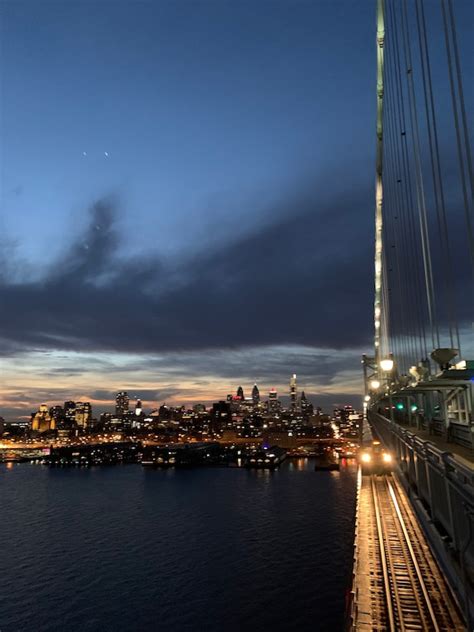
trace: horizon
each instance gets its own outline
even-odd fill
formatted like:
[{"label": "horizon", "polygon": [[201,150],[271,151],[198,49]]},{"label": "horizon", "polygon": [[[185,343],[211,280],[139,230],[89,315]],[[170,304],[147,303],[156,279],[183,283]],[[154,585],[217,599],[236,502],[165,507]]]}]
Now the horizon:
[{"label": "horizon", "polygon": [[[218,396],[206,398],[200,398],[184,401],[172,396],[167,399],[160,400],[146,399],[140,396],[140,391],[134,391],[124,388],[114,393],[126,392],[130,399],[130,410],[138,399],[142,402],[142,409],[150,411],[156,410],[163,405],[168,405],[172,407],[182,407],[187,410],[198,404],[202,404],[209,408],[215,403],[226,400],[227,395],[235,394],[239,386],[243,386],[244,394],[246,390],[242,383],[232,390]],[[15,421],[30,421],[32,413],[34,415],[42,404],[46,405],[50,408],[57,405],[62,405],[67,401],[71,401],[91,404],[93,417],[103,413],[111,413],[115,411],[115,399],[97,399],[93,400],[84,395],[79,395],[75,397],[71,395],[62,400],[39,401],[35,409],[22,415],[13,415],[3,417],[6,423],[15,423]],[[357,410],[363,398],[357,394],[347,396],[343,395],[344,399],[329,403],[331,399],[336,400],[337,396],[327,393],[314,393],[298,386],[298,399],[303,391],[308,401],[312,404],[321,408],[324,413],[330,412],[334,409],[348,405],[352,406]],[[289,393],[280,391],[277,387],[273,386],[260,393],[261,400],[267,401],[269,389],[276,388],[279,400],[285,407],[289,405],[290,401]],[[251,387],[246,389],[251,392]],[[251,398],[246,396],[246,400]]]}]

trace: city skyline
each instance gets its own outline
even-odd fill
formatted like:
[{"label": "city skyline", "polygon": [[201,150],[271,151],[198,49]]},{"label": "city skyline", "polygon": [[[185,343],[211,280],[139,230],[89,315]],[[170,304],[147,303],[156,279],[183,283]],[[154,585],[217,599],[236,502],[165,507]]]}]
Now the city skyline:
[{"label": "city skyline", "polygon": [[[259,396],[263,402],[276,396],[282,404],[289,407],[291,403],[290,387],[287,379],[286,384],[274,384],[270,385],[253,382],[238,382],[229,385],[228,391],[223,392],[207,393],[201,397],[196,396],[187,400],[181,398],[179,389],[174,393],[171,388],[168,392],[147,390],[142,388],[117,390],[109,393],[101,391],[95,391],[96,397],[89,397],[86,390],[81,396],[64,390],[62,399],[44,399],[40,401],[33,401],[33,396],[30,396],[31,405],[29,410],[24,402],[22,408],[12,408],[10,413],[1,415],[7,422],[22,421],[30,421],[32,416],[36,412],[44,405],[50,409],[68,403],[91,404],[94,417],[102,413],[108,413],[117,411],[117,397],[123,394],[128,397],[130,409],[139,401],[144,411],[157,410],[162,404],[190,409],[193,405],[202,404],[209,407],[214,403],[225,400],[229,395],[238,393],[242,388],[244,392],[245,400],[250,402],[253,398],[253,391],[256,386],[259,390]],[[347,404],[361,406],[361,397],[358,390],[352,395],[324,392],[315,393],[308,389],[308,384],[298,382],[297,393],[298,402],[303,392],[309,402],[326,410]]]}]

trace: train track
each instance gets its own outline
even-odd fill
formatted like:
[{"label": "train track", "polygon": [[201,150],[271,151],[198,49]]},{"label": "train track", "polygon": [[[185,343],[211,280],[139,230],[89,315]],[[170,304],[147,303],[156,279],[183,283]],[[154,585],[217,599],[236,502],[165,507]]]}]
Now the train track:
[{"label": "train track", "polygon": [[374,545],[378,550],[373,552],[373,561],[378,568],[377,572],[379,589],[377,595],[384,603],[379,605],[379,624],[376,629],[395,631],[430,630],[437,632],[466,630],[444,578],[433,557],[405,495],[394,478],[387,476],[370,476],[370,489],[372,501],[372,520],[374,531]]}]

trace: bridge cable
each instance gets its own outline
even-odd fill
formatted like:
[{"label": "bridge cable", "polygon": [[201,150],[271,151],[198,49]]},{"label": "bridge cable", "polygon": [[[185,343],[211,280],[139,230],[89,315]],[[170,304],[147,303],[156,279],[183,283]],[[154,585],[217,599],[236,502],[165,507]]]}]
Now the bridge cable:
[{"label": "bridge cable", "polygon": [[[403,273],[399,275],[406,295],[403,300],[406,305],[405,314],[405,323],[402,327],[402,333],[407,361],[416,362],[422,355],[421,347],[417,352],[418,341],[417,336],[415,284],[410,280],[408,263],[414,260],[408,226],[408,203],[406,203],[406,185],[403,172],[403,150],[401,146],[401,134],[402,128],[399,115],[399,106],[400,96],[397,92],[397,78],[396,74],[397,64],[396,51],[394,50],[392,56],[393,71],[394,76],[392,82],[386,81],[390,89],[388,99],[392,105],[391,112],[392,118],[391,123],[394,148],[394,181],[396,206],[394,219],[398,245],[402,246],[398,251],[397,259]],[[393,24],[393,15],[390,15],[392,26]]]},{"label": "bridge cable", "polygon": [[471,197],[474,202],[474,178],[472,157],[467,123],[462,76],[458,46],[457,41],[456,26],[453,7],[452,0],[449,0],[448,6],[451,23],[451,29],[456,70],[461,117],[462,122],[467,166],[471,191]]},{"label": "bridge cable", "polygon": [[423,259],[428,310],[433,348],[439,347],[439,333],[436,316],[436,307],[428,225],[426,204],[421,159],[419,127],[416,106],[416,97],[414,88],[413,73],[408,15],[407,0],[404,0],[402,6],[402,32],[404,43],[405,60],[410,108],[409,107],[411,128],[413,136],[413,148],[415,163],[416,187]]},{"label": "bridge cable", "polygon": [[418,232],[415,227],[414,209],[415,205],[414,198],[406,129],[407,131],[402,75],[400,47],[395,8],[393,7],[390,13],[391,27],[394,36],[396,79],[397,113],[402,160],[402,168],[401,183],[404,195],[404,206],[406,210],[408,238],[407,243],[412,264],[413,283],[414,301],[412,305],[415,319],[421,357],[427,358],[427,348],[426,333],[423,314],[424,310],[422,295],[422,281],[419,268],[417,255],[418,249]]},{"label": "bridge cable", "polygon": [[[400,317],[400,322],[395,318],[396,326],[392,328],[394,345],[400,355],[400,366],[405,370],[405,362],[410,357],[409,340],[407,333],[407,324],[406,303],[404,299],[404,290],[407,286],[402,280],[401,248],[402,244],[400,236],[401,212],[399,187],[395,184],[398,180],[399,158],[397,154],[395,121],[394,116],[394,105],[393,86],[389,79],[392,73],[388,73],[386,84],[387,88],[386,110],[387,122],[387,136],[390,141],[385,146],[389,159],[385,173],[389,178],[387,185],[388,191],[393,194],[389,197],[391,203],[389,207],[390,212],[385,215],[392,220],[393,245],[391,243],[390,254],[393,250],[394,263],[390,262],[388,270],[392,272],[392,265],[396,266],[396,276],[393,283],[397,289],[398,298],[396,303]],[[387,45],[387,71],[389,67],[390,57],[388,53],[390,49]],[[391,227],[387,221],[387,233]],[[388,30],[387,37],[389,43],[390,34]]]},{"label": "bridge cable", "polygon": [[[467,187],[464,165],[464,160],[460,130],[460,126],[456,93],[454,82],[453,64],[448,27],[448,17],[446,11],[446,4],[445,0],[441,0],[441,4],[443,20],[443,24],[448,65],[448,70],[452,105],[456,136],[459,167],[466,225],[468,242],[470,251],[472,265],[474,266],[474,239],[472,223],[470,215]],[[462,110],[464,107],[464,99],[461,91],[462,103]],[[470,157],[470,150],[468,150]],[[453,31],[453,25],[451,30]],[[458,77],[460,81],[460,75]]]},{"label": "bridge cable", "polygon": [[419,49],[421,64],[424,100],[428,135],[430,158],[440,248],[445,265],[441,265],[448,315],[450,343],[451,347],[457,346],[460,355],[461,349],[458,324],[456,315],[453,268],[448,228],[442,172],[441,168],[436,113],[434,102],[429,49],[428,45],[426,24],[423,0],[416,0],[415,4]]}]

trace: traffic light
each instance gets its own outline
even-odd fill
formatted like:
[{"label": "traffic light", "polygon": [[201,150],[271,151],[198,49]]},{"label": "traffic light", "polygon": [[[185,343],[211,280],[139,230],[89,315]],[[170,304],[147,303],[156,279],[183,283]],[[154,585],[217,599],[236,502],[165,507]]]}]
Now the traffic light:
[{"label": "traffic light", "polygon": [[404,410],[404,404],[402,402],[398,402],[396,405],[396,409],[400,411]]},{"label": "traffic light", "polygon": [[418,410],[418,406],[415,404],[411,404],[410,408],[413,413],[417,411]]}]

